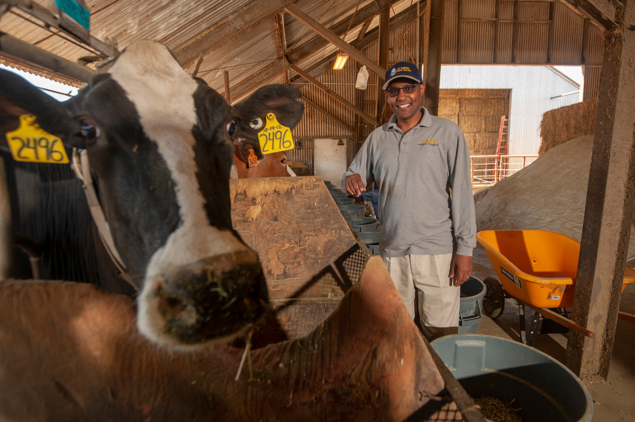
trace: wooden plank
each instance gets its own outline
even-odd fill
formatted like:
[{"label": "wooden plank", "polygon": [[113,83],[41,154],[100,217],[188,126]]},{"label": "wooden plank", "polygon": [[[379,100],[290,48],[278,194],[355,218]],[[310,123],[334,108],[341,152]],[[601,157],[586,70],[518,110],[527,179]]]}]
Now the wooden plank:
[{"label": "wooden plank", "polygon": [[[389,7],[391,1],[385,0],[379,0],[369,4],[363,8],[359,9],[351,23],[351,18],[347,16],[328,28],[328,30],[338,36],[343,36],[350,25],[351,30],[360,25],[365,25],[366,21],[369,26],[373,19],[381,10]],[[296,48],[292,48],[287,55],[289,61],[295,63],[321,50],[331,42],[325,39],[322,36],[318,35],[313,37],[306,42]],[[366,32],[368,28],[365,30],[361,29]]]},{"label": "wooden plank", "polygon": [[378,75],[378,76],[382,81],[385,76],[386,69],[380,67],[361,52],[357,50],[338,36],[322,25],[299,8],[292,4],[285,4],[284,9],[300,21],[345,52],[349,53],[350,56],[367,67],[371,71]]},{"label": "wooden plank", "polygon": [[561,0],[567,3],[577,10],[583,13],[583,14],[592,18],[604,28],[611,31],[617,27],[617,9],[614,3],[609,0]]},{"label": "wooden plank", "polygon": [[635,315],[620,311],[618,314],[618,319],[619,319],[635,323]]},{"label": "wooden plank", "polygon": [[3,0],[3,3],[8,3],[11,7],[15,7],[32,16],[42,21],[45,25],[56,29],[71,35],[92,48],[109,57],[115,57],[119,55],[119,52],[115,46],[104,42],[88,34],[77,33],[62,22],[48,9],[37,2],[29,0]]},{"label": "wooden plank", "polygon": [[514,297],[514,299],[523,305],[534,310],[547,318],[569,329],[574,330],[590,338],[594,337],[594,333],[590,331],[585,328],[578,325],[572,320],[552,311],[549,309],[537,307],[527,303]]},{"label": "wooden plank", "polygon": [[373,18],[369,18],[364,23],[361,28],[357,38],[357,41],[361,41],[363,39],[367,32],[369,27],[372,22]]},{"label": "wooden plank", "polygon": [[378,124],[373,118],[365,113],[360,109],[354,105],[349,102],[345,99],[334,92],[319,81],[297,66],[293,64],[289,64],[291,68],[298,73],[303,77],[321,89],[348,108],[355,112],[360,116],[374,125],[377,126]]},{"label": "wooden plank", "polygon": [[574,332],[569,336],[567,350],[567,366],[580,377],[607,379],[613,346],[631,227],[635,190],[635,138],[633,130],[635,123],[635,72],[631,69],[635,59],[635,33],[631,28],[635,27],[635,0],[623,1],[624,7],[619,18],[617,30],[605,32],[604,54],[599,93],[594,141],[577,273],[572,316],[572,320],[596,334],[596,339],[588,339]]},{"label": "wooden plank", "polygon": [[[233,225],[247,245],[259,254],[271,298],[310,297],[325,297],[344,294],[345,290],[332,267],[333,263],[357,243],[320,176],[290,178],[236,179],[230,181]],[[314,278],[319,274],[325,274],[318,281]]]},{"label": "wooden plank", "polygon": [[76,80],[84,82],[88,82],[94,74],[93,70],[87,66],[83,66],[62,58],[50,52],[30,44],[3,32],[0,32],[0,54],[7,57],[32,66],[39,68]]}]

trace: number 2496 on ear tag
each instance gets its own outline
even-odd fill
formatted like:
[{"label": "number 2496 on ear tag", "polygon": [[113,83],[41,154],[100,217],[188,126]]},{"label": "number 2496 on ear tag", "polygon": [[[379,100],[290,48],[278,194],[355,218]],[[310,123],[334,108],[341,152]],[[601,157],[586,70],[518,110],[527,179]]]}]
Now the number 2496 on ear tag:
[{"label": "number 2496 on ear tag", "polygon": [[264,128],[258,134],[262,154],[267,154],[294,149],[294,144],[293,139],[291,134],[291,130],[287,127],[278,123],[276,116],[272,113],[268,113],[266,117],[267,122]]},{"label": "number 2496 on ear tag", "polygon": [[6,138],[15,161],[52,163],[63,164],[70,163],[61,140],[40,128],[35,121],[36,117],[32,115],[20,115],[20,126],[17,130],[6,133]]}]

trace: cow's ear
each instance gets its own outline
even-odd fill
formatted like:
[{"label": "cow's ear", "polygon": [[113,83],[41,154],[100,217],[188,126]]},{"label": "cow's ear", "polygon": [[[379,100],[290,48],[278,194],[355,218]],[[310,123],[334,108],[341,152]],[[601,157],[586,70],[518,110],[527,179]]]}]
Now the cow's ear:
[{"label": "cow's ear", "polygon": [[[73,126],[74,120],[64,105],[38,89],[23,78],[11,72],[0,69],[0,115],[7,124],[2,126],[2,131],[14,130],[18,127],[11,128],[11,122],[18,122],[21,114],[30,114],[36,116],[36,122],[46,131],[64,140],[68,140],[69,128]],[[6,133],[2,133],[3,140]]]},{"label": "cow's ear", "polygon": [[304,111],[304,105],[298,100],[301,96],[300,91],[295,88],[286,85],[278,84],[264,86],[257,90],[245,100],[241,102],[233,108],[233,113],[237,119],[244,121],[252,121],[254,118],[263,116],[269,113],[274,113],[279,123],[292,129],[296,126],[301,119]]}]

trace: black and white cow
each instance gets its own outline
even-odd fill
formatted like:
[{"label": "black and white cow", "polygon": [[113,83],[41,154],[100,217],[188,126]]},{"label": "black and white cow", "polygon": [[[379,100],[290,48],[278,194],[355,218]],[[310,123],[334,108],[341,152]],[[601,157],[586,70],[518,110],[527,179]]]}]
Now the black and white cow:
[{"label": "black and white cow", "polygon": [[[151,41],[139,41],[127,47],[105,74],[98,75],[73,99],[61,104],[40,92],[18,76],[5,72],[0,73],[0,127],[4,132],[15,129],[16,116],[26,113],[36,116],[38,124],[46,131],[62,139],[66,146],[87,150],[100,200],[117,248],[139,290],[137,324],[142,333],[159,344],[187,348],[215,341],[228,340],[243,332],[264,313],[267,300],[267,289],[257,256],[241,240],[230,224],[229,175],[235,142],[252,142],[257,150],[257,141],[249,134],[236,129],[235,119],[244,120],[249,116],[232,116],[231,110],[222,97],[203,82],[186,74],[165,46]],[[295,93],[291,97],[277,96],[271,108],[290,107],[301,115],[303,108]],[[80,226],[93,224],[87,220],[75,222]],[[95,244],[97,252],[104,248]]]}]

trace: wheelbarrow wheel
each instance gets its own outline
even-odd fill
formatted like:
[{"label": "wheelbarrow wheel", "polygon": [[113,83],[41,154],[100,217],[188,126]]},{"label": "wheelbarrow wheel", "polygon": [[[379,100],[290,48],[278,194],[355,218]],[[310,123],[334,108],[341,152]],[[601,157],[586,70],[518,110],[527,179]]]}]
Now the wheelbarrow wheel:
[{"label": "wheelbarrow wheel", "polygon": [[499,281],[493,277],[488,277],[483,281],[487,289],[483,301],[483,308],[486,315],[493,319],[497,318],[503,313],[505,305],[505,293]]}]

